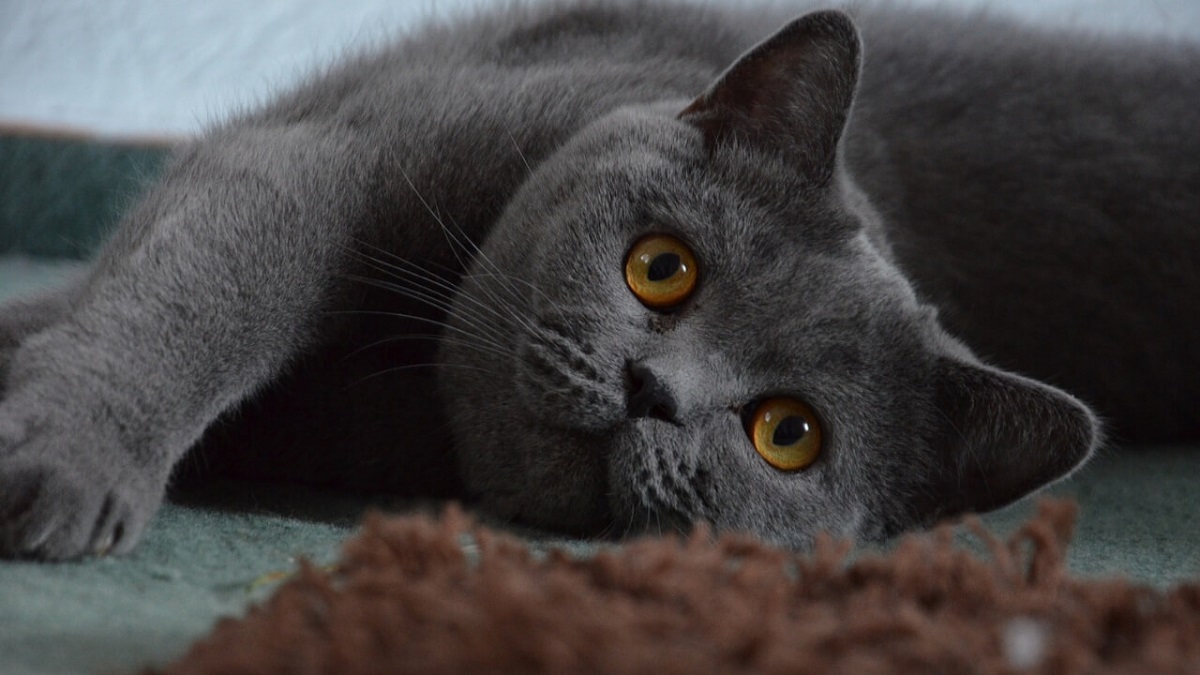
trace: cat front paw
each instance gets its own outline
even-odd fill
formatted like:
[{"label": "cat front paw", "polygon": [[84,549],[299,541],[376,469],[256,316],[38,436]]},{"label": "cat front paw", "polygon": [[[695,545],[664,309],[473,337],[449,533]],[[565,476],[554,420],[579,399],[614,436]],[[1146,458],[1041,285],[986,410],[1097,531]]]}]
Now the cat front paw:
[{"label": "cat front paw", "polygon": [[161,501],[164,487],[122,467],[116,452],[98,452],[95,446],[80,449],[79,444],[87,435],[82,433],[71,439],[55,438],[56,434],[34,432],[26,439],[11,444],[0,435],[0,557],[46,560],[62,560],[127,552],[135,545]]}]

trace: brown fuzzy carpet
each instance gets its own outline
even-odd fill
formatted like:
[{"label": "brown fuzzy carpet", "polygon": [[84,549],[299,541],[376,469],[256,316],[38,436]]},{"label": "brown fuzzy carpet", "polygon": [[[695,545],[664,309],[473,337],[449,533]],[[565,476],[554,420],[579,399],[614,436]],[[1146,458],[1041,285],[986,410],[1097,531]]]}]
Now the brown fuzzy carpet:
[{"label": "brown fuzzy carpet", "polygon": [[362,533],[346,544],[341,564],[329,574],[307,566],[243,619],[226,619],[165,673],[438,673],[442,672],[681,673],[987,673],[1200,672],[1200,582],[1160,591],[1123,580],[1082,580],[1069,577],[1063,561],[1077,511],[1072,503],[1045,500],[1032,520],[1002,543],[971,518],[964,523],[988,553],[981,555],[957,543],[950,527],[907,537],[888,553],[848,559],[849,545],[822,539],[812,554],[793,554],[742,536],[713,536],[703,528],[688,538],[638,540],[583,560],[559,553],[537,556],[516,538],[476,525],[454,508],[440,518],[369,516]]}]

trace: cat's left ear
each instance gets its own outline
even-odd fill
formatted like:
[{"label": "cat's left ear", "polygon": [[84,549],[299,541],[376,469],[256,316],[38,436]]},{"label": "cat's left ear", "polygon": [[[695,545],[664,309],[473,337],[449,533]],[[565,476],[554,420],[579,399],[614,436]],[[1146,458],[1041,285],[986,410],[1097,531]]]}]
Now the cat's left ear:
[{"label": "cat's left ear", "polygon": [[929,511],[944,517],[966,512],[983,512],[1002,507],[1037,489],[1065,477],[1088,460],[1100,441],[1100,424],[1088,406],[1061,390],[1025,377],[951,356],[940,356],[935,363],[936,397],[939,429],[930,440],[942,469]]},{"label": "cat's left ear", "polygon": [[731,141],[755,145],[767,150],[786,153],[787,159],[811,180],[822,184],[828,182],[835,169],[837,149],[853,100],[860,67],[860,43],[856,28],[848,16],[838,11],[820,11],[796,19],[739,58],[709,88],[679,114],[679,118],[703,130],[709,148]]}]

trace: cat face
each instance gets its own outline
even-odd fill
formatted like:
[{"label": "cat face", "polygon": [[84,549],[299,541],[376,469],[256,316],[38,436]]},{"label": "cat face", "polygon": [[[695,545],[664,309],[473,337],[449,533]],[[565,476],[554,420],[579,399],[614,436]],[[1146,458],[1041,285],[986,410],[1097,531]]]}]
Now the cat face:
[{"label": "cat face", "polygon": [[[742,58],[695,102],[620,110],[588,127],[534,172],[489,237],[465,279],[451,321],[459,338],[443,344],[441,382],[466,483],[490,511],[532,524],[589,533],[685,528],[698,520],[803,547],[820,531],[874,540],[947,513],[998,506],[1068,472],[1088,455],[1094,440],[1094,422],[1086,408],[1054,389],[985,367],[943,330],[887,256],[878,218],[838,165],[837,146],[850,108],[858,65],[858,37],[844,15],[823,12],[797,20]],[[1032,431],[1012,415],[1043,424]]]}]

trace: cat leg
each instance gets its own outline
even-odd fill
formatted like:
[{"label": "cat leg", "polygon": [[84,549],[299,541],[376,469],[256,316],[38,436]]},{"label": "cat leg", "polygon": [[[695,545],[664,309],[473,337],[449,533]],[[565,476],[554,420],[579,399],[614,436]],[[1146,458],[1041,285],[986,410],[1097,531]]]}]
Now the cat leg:
[{"label": "cat leg", "polygon": [[10,356],[7,393],[0,403],[0,556],[54,559],[130,550],[159,505],[173,466],[218,415],[268,383],[297,355],[317,341],[335,294],[339,265],[362,209],[365,164],[345,132],[299,126],[224,132],[179,154],[162,181],[126,219],[98,261],[74,305],[63,319],[25,338]]},{"label": "cat leg", "polygon": [[27,296],[16,298],[0,304],[0,398],[6,387],[8,366],[13,354],[24,340],[30,336],[45,329],[66,317],[72,302],[78,291],[78,284],[69,282],[57,288]]}]

